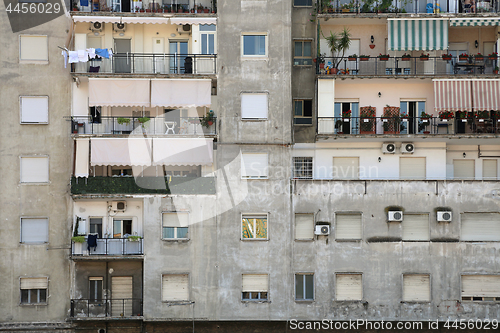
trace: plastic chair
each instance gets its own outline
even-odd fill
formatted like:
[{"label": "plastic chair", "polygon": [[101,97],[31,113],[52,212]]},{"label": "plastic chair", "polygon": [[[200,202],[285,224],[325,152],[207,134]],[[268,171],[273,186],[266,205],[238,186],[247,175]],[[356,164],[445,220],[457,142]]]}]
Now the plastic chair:
[{"label": "plastic chair", "polygon": [[175,134],[175,128],[176,122],[170,121],[165,121],[166,130],[165,134]]},{"label": "plastic chair", "polygon": [[430,14],[430,13],[434,13],[434,7],[432,3],[427,3],[426,8],[426,12]]}]

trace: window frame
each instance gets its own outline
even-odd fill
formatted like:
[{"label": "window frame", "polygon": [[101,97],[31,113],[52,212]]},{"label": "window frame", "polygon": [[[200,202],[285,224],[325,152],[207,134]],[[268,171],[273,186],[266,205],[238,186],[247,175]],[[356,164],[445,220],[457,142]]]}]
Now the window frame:
[{"label": "window frame", "polygon": [[[49,40],[48,42],[49,37],[48,35],[34,34],[20,34],[19,37],[19,55],[18,53],[19,59],[19,63],[22,64],[48,64],[49,62]],[[47,49],[47,58],[45,59],[23,59],[22,56],[22,38],[25,37],[45,37],[45,41]]]},{"label": "window frame", "polygon": [[[496,276],[500,281],[500,274],[490,273],[480,273],[476,274],[472,273],[461,273],[460,276],[460,301],[471,302],[486,302],[491,303],[495,302],[496,303],[500,302],[500,293],[499,291],[499,296],[495,296],[495,300],[484,300],[485,296],[466,296],[464,297],[469,298],[471,299],[466,299],[465,300],[463,295],[462,297],[463,289],[463,278],[466,276]],[[473,298],[482,298],[481,300],[475,299]]]},{"label": "window frame", "polygon": [[[188,211],[162,211],[161,216],[162,221],[161,226],[161,239],[164,241],[188,241],[190,240],[189,233],[189,226],[190,212]],[[179,214],[187,214],[188,223],[188,227],[166,227],[162,224],[164,224],[163,218],[164,214],[175,214],[181,213]],[[165,238],[164,235],[164,228],[174,228],[174,238]],[[181,238],[177,237],[178,229],[179,228],[183,228],[187,229],[185,238]]]},{"label": "window frame", "polygon": [[[104,299],[104,279],[102,276],[94,277],[89,276],[88,278],[89,284],[89,303],[103,303]],[[100,299],[98,298],[93,299],[93,298],[91,294],[92,287],[91,289],[92,281],[101,281],[101,288],[99,289],[95,288],[96,292],[100,295],[93,295],[96,296],[100,296]],[[97,288],[98,284],[96,284]]]},{"label": "window frame", "polygon": [[[22,125],[48,125],[49,123],[49,96],[47,95],[20,95],[19,98],[19,123]],[[27,122],[23,121],[23,104],[22,102],[23,98],[43,98],[47,100],[47,121],[45,122]]]},{"label": "window frame", "polygon": [[[112,222],[111,229],[111,233],[112,239],[124,239],[124,234],[125,236],[124,229],[124,221],[131,221],[131,233],[128,235],[133,235],[134,225],[135,225],[134,220],[134,218],[130,216],[113,216],[112,219],[111,224]],[[115,225],[115,221],[121,221],[121,237],[117,238],[114,237]]]},{"label": "window frame", "polygon": [[[307,242],[314,241],[315,237],[314,236],[314,230],[316,225],[315,222],[315,214],[313,213],[294,213],[294,241],[304,242],[305,241]],[[312,234],[310,238],[297,238],[297,215],[308,215],[312,216]]]},{"label": "window frame", "polygon": [[[20,243],[24,245],[39,245],[48,244],[49,242],[49,224],[50,222],[48,217],[44,216],[39,217],[35,216],[21,216],[20,219]],[[46,222],[47,240],[42,242],[27,242],[23,241],[22,237],[23,231],[23,219],[42,219],[46,220]]]},{"label": "window frame", "polygon": [[[315,276],[314,272],[298,272],[294,274],[294,300],[297,302],[311,302],[315,301]],[[312,298],[306,298],[306,289],[307,289],[306,285],[306,281],[305,277],[306,275],[310,275],[313,277],[312,281],[313,293]],[[297,279],[298,275],[302,277],[303,299],[298,299],[297,296]]]},{"label": "window frame", "polygon": [[[309,39],[294,39],[293,42],[293,66],[296,67],[312,67],[313,65],[313,53],[314,55],[313,48],[313,40]],[[310,43],[311,45],[311,56],[304,56],[304,43]],[[296,47],[296,43],[301,43],[302,45],[301,49],[302,55],[300,56],[296,56],[295,53]],[[310,58],[310,64],[295,64],[295,59],[300,60],[309,60]]]},{"label": "window frame", "polygon": [[[241,35],[240,40],[241,46],[240,55],[242,60],[267,60],[269,56],[269,45],[268,47],[269,39],[269,33],[267,32],[242,32]],[[256,54],[247,55],[244,53],[245,43],[245,36],[264,36],[265,38],[265,50],[264,55],[254,55]]]},{"label": "window frame", "polygon": [[[269,119],[269,92],[267,91],[244,91],[240,92],[240,119],[243,121],[265,121]],[[265,117],[244,117],[243,114],[244,103],[243,102],[243,96],[249,96],[251,95],[261,95],[265,96],[266,100],[266,113]]]},{"label": "window frame", "polygon": [[[19,157],[20,177],[19,184],[26,185],[46,185],[50,184],[50,159],[49,155],[20,155]],[[47,160],[47,181],[41,181],[31,182],[23,181],[22,164],[24,162],[22,162],[25,157],[26,159],[33,158],[43,158]]]},{"label": "window frame", "polygon": [[[49,283],[49,279],[47,276],[37,277],[28,276],[24,276],[19,278],[19,293],[20,291],[19,297],[20,295],[19,302],[20,306],[46,306],[48,305],[49,293],[48,289]],[[47,288],[43,289],[21,289],[21,283],[22,279],[33,279],[31,278],[35,278],[39,279],[43,278],[46,279],[47,283]],[[40,298],[40,292],[41,290],[45,290],[45,301],[43,302],[30,302],[31,298],[31,291],[33,290],[37,290],[37,300],[41,299]],[[23,290],[28,290],[28,302],[23,302]]]},{"label": "window frame", "polygon": [[[240,240],[243,241],[268,241],[269,239],[269,214],[267,213],[241,213],[240,216]],[[244,216],[249,216],[246,218],[249,218],[261,216],[261,217],[265,216],[266,218],[266,237],[264,238],[258,238],[254,237],[250,238],[243,238],[243,222]],[[255,224],[254,227],[255,229]]]},{"label": "window frame", "polygon": [[[161,277],[160,294],[161,302],[166,303],[181,303],[190,302],[191,296],[192,298],[191,291],[191,277],[189,272],[170,272],[166,273],[161,273],[160,279]],[[172,276],[173,275],[186,275],[187,277],[187,289],[188,295],[187,300],[165,300],[164,297],[163,292],[164,276],[168,276],[168,275]]]},{"label": "window frame", "polygon": [[[293,175],[292,178],[295,179],[301,179],[310,180],[314,179],[314,157],[312,156],[292,156]],[[310,176],[309,178],[307,174],[305,177],[297,177],[296,174],[296,169],[297,171],[296,164],[296,159],[310,159],[310,166],[310,170],[309,170],[307,169],[307,165],[309,162],[304,160],[298,162],[301,162],[301,166],[305,166],[303,165],[306,164],[306,173],[308,174],[309,172],[310,171]]]},{"label": "window frame", "polygon": [[[241,152],[240,166],[241,178],[241,179],[250,180],[264,180],[269,179],[269,153],[265,152],[264,153],[260,152]],[[243,175],[244,157],[246,155],[258,155],[256,154],[262,155],[266,155],[267,159],[267,163],[265,169],[262,171],[265,171],[265,174],[261,176],[251,176]]]},{"label": "window frame", "polygon": [[[402,276],[402,288],[401,301],[405,303],[428,303],[432,302],[432,285],[431,274],[429,273],[403,273]],[[429,300],[404,300],[404,299],[405,293],[404,295],[405,286],[404,282],[406,276],[427,276],[429,280]]]},{"label": "window frame", "polygon": [[[294,126],[313,126],[312,122],[314,110],[313,105],[313,101],[312,99],[304,98],[294,98],[293,101],[293,110]],[[305,116],[304,113],[304,108],[305,104],[304,101],[311,101],[311,116]],[[302,113],[300,116],[295,114],[296,108],[295,106],[297,102],[301,102],[302,106]],[[301,123],[299,124],[295,122],[295,119],[310,119],[312,123],[308,124],[303,124]]]},{"label": "window frame", "polygon": [[[335,219],[334,223],[335,241],[346,242],[357,242],[362,241],[364,228],[363,227],[363,213],[361,212],[350,211],[348,212],[339,211],[334,213],[334,217]],[[338,233],[338,216],[341,215],[353,215],[360,216],[360,227],[361,229],[359,238],[339,238]]]},{"label": "window frame", "polygon": [[[241,274],[241,302],[270,302],[270,275],[267,273],[256,273],[253,272],[249,273],[245,273]],[[245,276],[246,275],[266,275],[267,277],[267,291],[263,292],[264,291],[257,292],[253,291],[245,291],[243,288],[243,276]],[[250,298],[244,298],[244,296],[245,292],[250,294]],[[257,294],[258,298],[253,298],[251,297],[253,293]],[[264,292],[266,297],[267,298],[261,298],[261,297]]]},{"label": "window frame", "polygon": [[293,2],[293,7],[296,8],[308,8],[313,6],[313,2],[314,1],[310,0],[311,1],[311,5],[297,5],[295,4],[295,0]]},{"label": "window frame", "polygon": [[[98,234],[99,236],[98,239],[99,238],[103,238],[102,236],[104,235],[103,230],[103,225],[104,217],[100,216],[88,216],[89,231],[88,234]],[[94,219],[100,219],[101,221],[100,226],[101,224],[101,229],[100,236],[99,234],[98,232],[93,232],[91,231],[92,227],[92,225],[99,225],[99,223],[94,223],[90,222]]]}]

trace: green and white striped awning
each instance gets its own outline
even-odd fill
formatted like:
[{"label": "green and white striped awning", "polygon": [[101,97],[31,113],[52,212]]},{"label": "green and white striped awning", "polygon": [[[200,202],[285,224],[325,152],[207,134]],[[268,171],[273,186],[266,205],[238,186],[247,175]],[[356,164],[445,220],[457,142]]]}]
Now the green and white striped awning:
[{"label": "green and white striped awning", "polygon": [[450,26],[496,26],[500,25],[500,18],[496,17],[497,18],[454,18],[450,19]]},{"label": "green and white striped awning", "polygon": [[424,51],[437,50],[446,50],[448,47],[448,24],[447,19],[434,19],[430,18],[426,19],[388,19],[388,49],[392,51],[401,51],[420,50]]}]

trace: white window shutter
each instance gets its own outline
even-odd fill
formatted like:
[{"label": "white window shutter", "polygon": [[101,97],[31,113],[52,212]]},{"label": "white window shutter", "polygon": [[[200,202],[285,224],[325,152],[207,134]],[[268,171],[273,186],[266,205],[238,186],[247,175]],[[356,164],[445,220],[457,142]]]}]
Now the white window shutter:
[{"label": "white window shutter", "polygon": [[241,168],[241,172],[242,178],[267,178],[268,174],[268,154],[262,153],[242,153]]},{"label": "white window shutter", "polygon": [[47,36],[26,35],[20,35],[20,60],[29,61],[48,61],[48,41]]},{"label": "white window shutter", "polygon": [[500,213],[463,213],[461,216],[461,241],[500,241]]},{"label": "white window shutter", "polygon": [[403,301],[430,301],[430,276],[426,274],[410,274],[403,276]]},{"label": "white window shutter", "polygon": [[362,300],[362,274],[336,274],[336,300]]},{"label": "white window shutter", "polygon": [[188,287],[189,283],[188,274],[172,274],[168,275],[162,275],[162,301],[185,301],[189,300],[189,292]]},{"label": "white window shutter", "polygon": [[400,179],[426,179],[426,157],[400,157]]},{"label": "white window shutter", "polygon": [[314,214],[295,214],[295,239],[300,240],[309,240],[313,239],[314,235]]},{"label": "white window shutter", "polygon": [[49,181],[49,161],[48,157],[21,157],[21,182],[26,183],[41,183]]},{"label": "white window shutter", "polygon": [[40,277],[42,278],[21,278],[21,285],[20,289],[47,289],[48,287],[48,278],[44,277]]},{"label": "white window shutter", "polygon": [[475,177],[475,160],[463,160],[457,159],[459,160],[453,160],[453,164],[454,176],[455,179],[474,179]]},{"label": "white window shutter", "polygon": [[268,292],[269,286],[268,275],[266,274],[244,274],[242,277],[242,291],[245,292]]},{"label": "white window shutter", "polygon": [[429,214],[405,214],[402,223],[402,240],[422,241],[426,241],[430,240],[429,221]]},{"label": "white window shutter", "polygon": [[352,239],[354,240],[361,239],[362,235],[362,218],[361,214],[336,214],[336,227],[335,231],[336,239]]},{"label": "white window shutter", "polygon": [[48,96],[20,96],[21,119],[21,123],[48,123]]},{"label": "white window shutter", "polygon": [[242,93],[241,96],[241,115],[242,119],[268,119],[268,93]]},{"label": "white window shutter", "polygon": [[21,243],[41,243],[48,242],[48,219],[44,218],[21,218]]},{"label": "white window shutter", "polygon": [[163,213],[163,227],[188,227],[189,223],[189,214],[186,212],[169,212],[167,213]]},{"label": "white window shutter", "polygon": [[495,159],[484,159],[483,162],[483,179],[497,179],[497,160]]},{"label": "white window shutter", "polygon": [[500,275],[462,275],[462,297],[500,297]]},{"label": "white window shutter", "polygon": [[359,157],[333,157],[333,179],[359,179]]}]

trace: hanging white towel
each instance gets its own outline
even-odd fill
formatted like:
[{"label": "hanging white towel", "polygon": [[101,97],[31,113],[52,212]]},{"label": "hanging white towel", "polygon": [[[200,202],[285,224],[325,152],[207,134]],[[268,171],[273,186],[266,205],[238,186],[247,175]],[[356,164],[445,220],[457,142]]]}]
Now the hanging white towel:
[{"label": "hanging white towel", "polygon": [[64,68],[67,68],[68,55],[66,51],[62,51],[62,54],[64,58]]},{"label": "hanging white towel", "polygon": [[94,59],[96,57],[95,48],[89,48],[85,50],[88,52],[88,55],[90,59]]},{"label": "hanging white towel", "polygon": [[87,51],[83,50],[79,50],[77,51],[78,53],[78,58],[79,62],[87,62],[88,60],[88,55]]},{"label": "hanging white towel", "polygon": [[113,55],[112,49],[108,49],[108,53],[110,59],[111,57],[112,59]]},{"label": "hanging white towel", "polygon": [[78,53],[77,51],[70,51],[68,52],[69,54],[69,58],[68,62],[71,63],[75,63],[79,62]]}]

